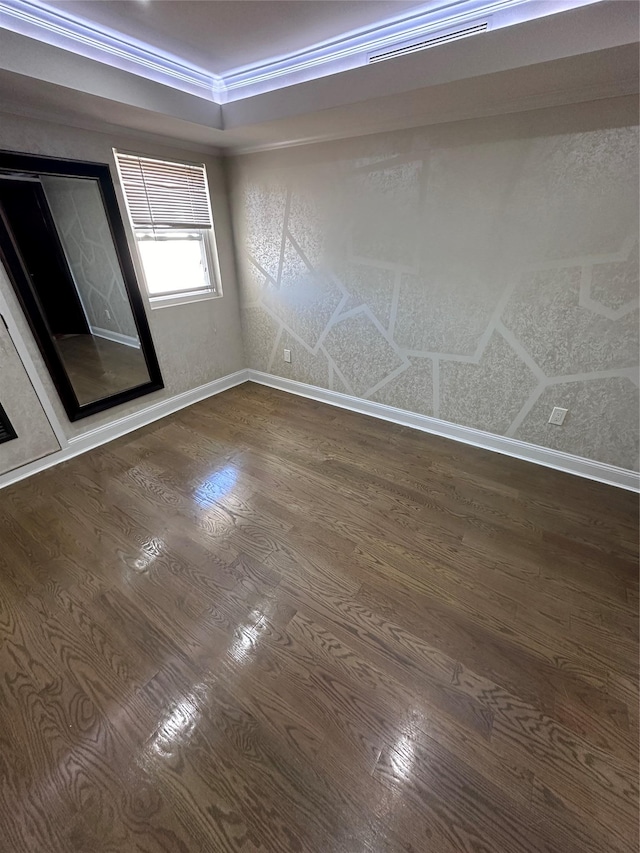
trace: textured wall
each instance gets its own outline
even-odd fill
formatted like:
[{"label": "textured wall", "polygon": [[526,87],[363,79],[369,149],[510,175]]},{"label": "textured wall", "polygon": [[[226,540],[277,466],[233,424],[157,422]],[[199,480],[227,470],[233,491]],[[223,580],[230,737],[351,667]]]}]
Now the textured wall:
[{"label": "textured wall", "polygon": [[52,176],[42,176],[42,182],[65,253],[91,327],[137,338],[137,331],[125,287],[98,183],[90,180]]},{"label": "textured wall", "polygon": [[17,435],[15,439],[0,443],[0,475],[58,450],[59,444],[9,335],[4,325],[0,322],[0,401]]},{"label": "textured wall", "polygon": [[[638,468],[638,120],[635,99],[622,98],[516,115],[424,128],[236,158],[233,169],[234,228],[240,257],[243,328],[249,367],[628,468]],[[571,410],[562,428],[546,423],[554,404]],[[282,349],[292,349],[292,365],[283,363]]]},{"label": "textured wall", "polygon": [[[111,131],[100,133],[19,116],[0,114],[0,148],[36,154],[106,163],[110,165],[130,245],[134,247],[134,238],[128,223],[124,200],[119,188],[112,147],[154,156],[204,162],[207,168],[224,297],[172,307],[151,309],[143,291],[147,314],[165,385],[163,390],[73,423],[69,422],[5,272],[0,263],[0,290],[5,297],[32,356],[49,397],[67,435],[73,436],[145,408],[157,401],[168,398],[241,369],[245,366],[242,341],[225,178],[222,159]],[[140,282],[142,275],[135,251],[133,257]]]}]

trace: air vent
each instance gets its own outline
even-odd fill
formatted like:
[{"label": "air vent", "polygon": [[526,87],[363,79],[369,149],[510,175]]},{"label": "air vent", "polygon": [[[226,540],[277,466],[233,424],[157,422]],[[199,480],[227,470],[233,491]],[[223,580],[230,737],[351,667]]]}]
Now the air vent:
[{"label": "air vent", "polygon": [[374,54],[370,56],[368,62],[373,63],[383,61],[397,57],[469,37],[479,33],[487,31],[488,27],[487,22],[486,22],[463,29],[438,35],[425,40],[382,53]]}]

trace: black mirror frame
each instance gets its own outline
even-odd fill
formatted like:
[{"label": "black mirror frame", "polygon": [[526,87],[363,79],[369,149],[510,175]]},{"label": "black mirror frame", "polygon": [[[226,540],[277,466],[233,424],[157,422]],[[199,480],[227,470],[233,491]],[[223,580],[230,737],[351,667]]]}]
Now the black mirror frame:
[{"label": "black mirror frame", "polygon": [[95,179],[99,186],[124,282],[150,379],[145,383],[86,404],[80,405],[61,358],[48,330],[47,325],[16,246],[11,238],[11,232],[6,223],[0,230],[0,258],[4,263],[10,279],[70,421],[76,421],[161,389],[164,385],[132,259],[110,171],[108,164],[54,158],[0,150],[0,173],[23,173]]}]

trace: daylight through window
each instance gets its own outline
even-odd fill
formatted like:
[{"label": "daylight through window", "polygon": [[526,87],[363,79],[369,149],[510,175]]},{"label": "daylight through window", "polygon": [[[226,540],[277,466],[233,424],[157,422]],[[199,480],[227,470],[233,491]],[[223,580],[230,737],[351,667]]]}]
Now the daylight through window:
[{"label": "daylight through window", "polygon": [[205,166],[172,162],[116,152],[118,167],[144,270],[148,292],[152,302],[159,303],[220,294],[215,268],[215,245]]}]

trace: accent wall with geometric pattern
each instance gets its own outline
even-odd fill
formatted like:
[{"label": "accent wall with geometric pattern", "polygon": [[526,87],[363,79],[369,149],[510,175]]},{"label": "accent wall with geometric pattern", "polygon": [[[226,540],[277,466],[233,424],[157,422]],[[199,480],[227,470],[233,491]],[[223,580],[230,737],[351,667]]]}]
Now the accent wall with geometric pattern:
[{"label": "accent wall with geometric pattern", "polygon": [[[638,323],[638,119],[636,98],[619,98],[364,137],[236,157],[232,169],[232,197],[240,270],[243,327],[248,366],[254,369],[630,469],[638,470]],[[562,428],[547,423],[552,407],[559,405],[570,411]],[[283,348],[292,349],[292,364],[283,362]]]}]

